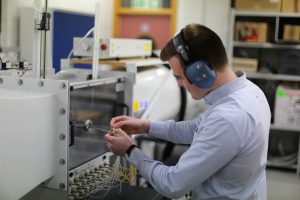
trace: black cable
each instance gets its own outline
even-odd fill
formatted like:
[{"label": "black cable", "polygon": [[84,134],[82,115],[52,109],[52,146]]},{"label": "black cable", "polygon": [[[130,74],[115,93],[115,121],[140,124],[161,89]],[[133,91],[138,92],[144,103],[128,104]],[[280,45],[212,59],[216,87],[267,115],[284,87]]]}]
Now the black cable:
[{"label": "black cable", "polygon": [[2,69],[2,65],[3,61],[1,57],[0,58],[0,69]]},{"label": "black cable", "polygon": [[[186,91],[183,87],[179,87],[180,91],[180,107],[176,122],[177,121],[183,121],[185,116],[187,100]],[[166,161],[167,159],[171,157],[172,154],[175,147],[175,144],[171,142],[165,142],[167,143],[165,148],[163,152],[162,161]],[[162,65],[164,66],[170,70],[171,70],[170,66],[167,64]],[[167,164],[171,164],[173,163],[169,163]]]}]

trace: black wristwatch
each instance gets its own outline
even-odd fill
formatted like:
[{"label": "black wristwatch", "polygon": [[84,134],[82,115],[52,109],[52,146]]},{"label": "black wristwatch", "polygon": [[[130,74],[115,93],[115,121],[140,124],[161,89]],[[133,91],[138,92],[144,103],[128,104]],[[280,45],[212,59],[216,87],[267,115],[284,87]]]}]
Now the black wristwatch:
[{"label": "black wristwatch", "polygon": [[135,144],[131,144],[133,145],[130,145],[126,151],[127,156],[129,157],[133,149],[137,147]]}]

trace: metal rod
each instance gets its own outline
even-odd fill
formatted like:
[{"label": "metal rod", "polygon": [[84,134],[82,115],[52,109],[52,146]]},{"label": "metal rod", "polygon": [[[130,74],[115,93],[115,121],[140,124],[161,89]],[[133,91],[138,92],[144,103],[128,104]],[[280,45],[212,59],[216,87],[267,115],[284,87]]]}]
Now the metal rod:
[{"label": "metal rod", "polygon": [[94,31],[94,42],[93,59],[92,74],[92,78],[95,79],[99,78],[98,77],[99,69],[99,43],[100,33],[99,29],[100,25],[100,4],[98,3],[96,3],[95,10]]},{"label": "metal rod", "polygon": [[[47,42],[47,30],[44,30],[44,42],[43,40],[44,45],[43,56],[44,57],[43,59],[43,63],[42,67],[43,65],[42,78],[45,79],[46,77],[46,58]],[[45,0],[45,11],[47,14],[48,8],[48,0]]]}]

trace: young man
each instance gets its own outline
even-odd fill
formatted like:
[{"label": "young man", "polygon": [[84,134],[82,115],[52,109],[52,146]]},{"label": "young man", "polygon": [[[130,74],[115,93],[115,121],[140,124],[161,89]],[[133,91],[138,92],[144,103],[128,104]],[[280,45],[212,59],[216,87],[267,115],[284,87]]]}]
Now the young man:
[{"label": "young man", "polygon": [[[161,51],[161,59],[169,61],[172,70],[178,81],[179,86],[186,88],[195,100],[204,98],[209,108],[196,119],[191,121],[177,122],[173,120],[163,122],[149,121],[123,116],[116,117],[111,120],[111,126],[116,128],[116,135],[105,134],[105,138],[109,149],[116,154],[121,155],[127,154],[130,163],[134,165],[153,187],[163,195],[172,198],[177,198],[192,191],[192,199],[251,199],[266,200],[266,177],[265,170],[267,158],[268,138],[270,122],[270,109],[265,96],[259,88],[247,79],[244,72],[233,72],[229,65],[225,49],[219,37],[211,30],[204,26],[197,24],[189,24],[171,39]],[[176,166],[167,166],[160,162],[150,159],[139,149],[135,145],[128,135],[146,133],[150,136],[164,139],[175,143],[190,144],[189,148],[180,158]]]}]

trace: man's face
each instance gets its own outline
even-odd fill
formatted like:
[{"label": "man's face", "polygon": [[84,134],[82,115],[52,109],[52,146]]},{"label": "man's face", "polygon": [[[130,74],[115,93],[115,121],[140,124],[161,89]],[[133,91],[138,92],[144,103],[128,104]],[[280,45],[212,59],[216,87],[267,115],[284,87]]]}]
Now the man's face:
[{"label": "man's face", "polygon": [[204,89],[199,87],[194,84],[191,84],[185,75],[184,72],[183,68],[179,59],[175,56],[173,56],[169,61],[169,63],[173,72],[173,73],[177,79],[178,83],[178,84],[180,87],[184,87],[191,95],[193,99],[198,100],[203,98],[210,90],[208,87],[208,89]]}]

